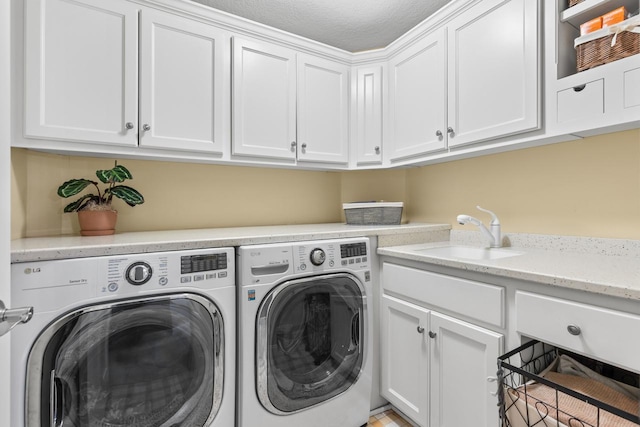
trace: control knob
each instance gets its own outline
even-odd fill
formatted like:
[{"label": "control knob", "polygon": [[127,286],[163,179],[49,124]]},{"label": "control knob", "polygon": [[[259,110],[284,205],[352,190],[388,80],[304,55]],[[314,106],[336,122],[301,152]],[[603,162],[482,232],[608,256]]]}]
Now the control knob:
[{"label": "control knob", "polygon": [[151,266],[147,263],[143,262],[135,262],[128,267],[126,272],[125,277],[128,282],[133,285],[142,285],[146,283],[151,279],[152,275],[152,270]]},{"label": "control knob", "polygon": [[326,258],[326,254],[325,254],[324,250],[323,250],[319,248],[314,248],[310,253],[310,260],[313,265],[318,266],[322,265],[324,262]]}]

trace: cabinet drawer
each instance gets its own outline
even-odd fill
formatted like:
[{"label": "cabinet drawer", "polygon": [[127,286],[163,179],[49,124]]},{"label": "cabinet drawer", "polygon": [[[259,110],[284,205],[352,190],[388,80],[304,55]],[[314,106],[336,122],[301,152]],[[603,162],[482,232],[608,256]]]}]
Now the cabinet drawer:
[{"label": "cabinet drawer", "polygon": [[499,327],[504,327],[504,289],[501,287],[434,273],[409,267],[383,262],[382,284],[383,289],[435,307],[447,310]]},{"label": "cabinet drawer", "polygon": [[557,93],[557,119],[558,123],[562,123],[577,120],[586,120],[604,115],[604,79],[593,81],[581,86],[573,87],[562,90]]},{"label": "cabinet drawer", "polygon": [[640,341],[637,337],[640,326],[640,316],[599,307],[525,292],[516,291],[516,328],[519,333],[550,343],[633,371],[640,372]]}]

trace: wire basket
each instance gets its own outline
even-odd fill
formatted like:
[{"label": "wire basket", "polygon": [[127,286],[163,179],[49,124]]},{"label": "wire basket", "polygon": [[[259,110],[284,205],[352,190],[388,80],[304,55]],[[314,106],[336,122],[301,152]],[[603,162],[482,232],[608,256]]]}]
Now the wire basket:
[{"label": "wire basket", "polygon": [[[566,354],[587,364],[591,364],[594,369],[595,377],[616,377],[637,387],[637,375],[609,365],[560,350],[542,342],[534,340],[498,358],[498,379],[500,386],[499,400],[501,427],[621,427],[640,426],[640,417],[637,397],[635,401],[635,413],[628,412],[614,406],[590,395],[600,396],[603,387],[590,388],[589,395],[584,394],[546,378],[561,354]],[[607,400],[611,400],[618,395],[613,390]],[[622,382],[607,380],[617,386]],[[579,378],[580,382],[589,381],[579,377],[571,378]],[[624,390],[634,388],[623,385]],[[631,381],[625,380],[630,375]],[[633,398],[628,398],[631,403]]]}]

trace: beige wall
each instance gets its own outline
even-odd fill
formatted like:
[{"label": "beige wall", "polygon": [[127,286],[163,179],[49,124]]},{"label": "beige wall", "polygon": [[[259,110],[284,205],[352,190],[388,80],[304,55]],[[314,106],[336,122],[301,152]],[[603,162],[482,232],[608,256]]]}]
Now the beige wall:
[{"label": "beige wall", "polygon": [[411,221],[455,223],[456,214],[466,213],[486,221],[489,216],[476,210],[476,205],[493,210],[499,215],[504,232],[553,234],[640,239],[640,130],[632,130],[563,143],[417,168],[408,170],[407,183],[408,215]]},{"label": "beige wall", "polygon": [[[477,204],[494,211],[500,216],[505,232],[553,234],[640,239],[640,129],[563,143],[416,168],[374,171],[322,172],[129,160],[120,161],[135,175],[131,185],[144,193],[146,203],[131,209],[119,200],[115,202],[119,211],[118,232],[132,231],[281,224],[340,222],[344,220],[341,202],[369,200],[405,201],[405,220],[413,222],[437,222],[454,223],[457,214],[466,213],[486,221],[488,216],[474,209]],[[20,149],[12,149],[12,238],[78,233],[76,215],[62,214],[62,208],[68,202],[55,194],[58,184],[72,177],[93,177],[95,170],[112,167],[113,160],[47,154]]]},{"label": "beige wall", "polygon": [[[128,182],[145,196],[145,204],[131,208],[118,199],[113,204],[119,212],[118,232],[175,229],[209,228],[256,225],[341,222],[340,197],[340,174],[336,172],[318,172],[148,161],[124,159],[118,162],[128,167],[135,179]],[[62,214],[63,207],[73,199],[62,199],[56,195],[57,186],[71,178],[95,178],[95,170],[113,167],[113,159],[63,156],[19,149],[12,149],[12,238],[78,233],[76,214]]]}]

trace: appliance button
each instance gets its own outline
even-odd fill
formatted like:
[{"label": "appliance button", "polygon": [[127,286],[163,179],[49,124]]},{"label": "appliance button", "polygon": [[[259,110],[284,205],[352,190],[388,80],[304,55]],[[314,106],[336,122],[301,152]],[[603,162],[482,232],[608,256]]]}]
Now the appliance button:
[{"label": "appliance button", "polygon": [[303,262],[300,266],[300,270],[304,271],[305,269],[306,271],[306,264],[304,263]]},{"label": "appliance button", "polygon": [[218,273],[218,278],[225,278],[227,277],[227,273],[226,271],[222,271]]},{"label": "appliance button", "polygon": [[147,283],[151,279],[152,275],[152,268],[148,263],[139,261],[141,262],[135,262],[128,267],[126,271],[125,277],[130,284],[138,286]]},{"label": "appliance button", "polygon": [[117,283],[116,282],[112,282],[108,284],[108,288],[109,292],[113,292],[117,291],[119,287]]},{"label": "appliance button", "polygon": [[184,276],[180,278],[180,282],[183,283],[190,283],[191,281],[191,276]]},{"label": "appliance button", "polygon": [[207,279],[205,280],[215,279],[216,277],[216,273],[210,273],[206,274],[205,278]]},{"label": "appliance button", "polygon": [[334,261],[332,260],[329,261],[329,266],[332,267],[335,265]]},{"label": "appliance button", "polygon": [[323,249],[319,248],[314,248],[310,253],[310,260],[313,265],[318,266],[322,265],[324,263],[326,259],[326,255]]},{"label": "appliance button", "polygon": [[200,281],[204,280],[204,275],[200,274],[194,276],[194,281]]},{"label": "appliance button", "polygon": [[161,286],[165,286],[168,282],[168,280],[166,276],[161,276],[159,279],[159,285]]}]

